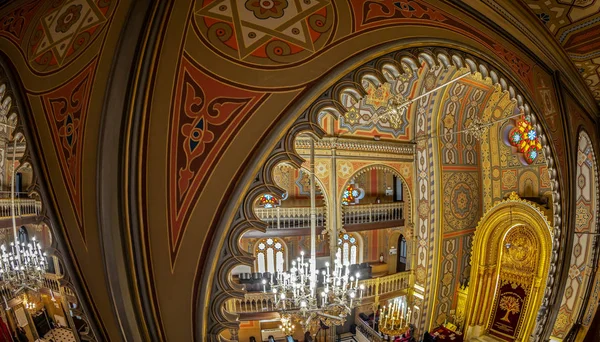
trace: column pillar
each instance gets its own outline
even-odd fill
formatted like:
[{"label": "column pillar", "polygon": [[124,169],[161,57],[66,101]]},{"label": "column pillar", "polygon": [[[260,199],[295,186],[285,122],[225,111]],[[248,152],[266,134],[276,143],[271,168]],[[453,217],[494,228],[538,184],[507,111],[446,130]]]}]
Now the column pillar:
[{"label": "column pillar", "polygon": [[330,263],[333,265],[335,261],[335,257],[337,245],[338,225],[338,220],[340,208],[338,203],[337,188],[337,139],[332,139],[331,144],[330,181],[330,198],[329,205],[330,203],[328,222],[330,238]]},{"label": "column pillar", "polygon": [[310,173],[310,205],[311,203],[310,212],[310,229],[311,234],[310,238],[311,248],[311,273],[314,278],[311,281],[316,283],[316,195],[315,161],[315,141],[311,136],[310,141],[310,159],[309,163]]}]

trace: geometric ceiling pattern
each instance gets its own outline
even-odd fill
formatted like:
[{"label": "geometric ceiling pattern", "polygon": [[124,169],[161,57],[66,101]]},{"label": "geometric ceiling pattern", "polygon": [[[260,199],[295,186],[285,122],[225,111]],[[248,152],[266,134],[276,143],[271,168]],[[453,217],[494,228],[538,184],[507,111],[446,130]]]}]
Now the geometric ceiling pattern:
[{"label": "geometric ceiling pattern", "polygon": [[600,103],[600,0],[548,0],[544,1],[534,0],[523,0],[558,41],[573,62],[591,90],[596,100]]}]

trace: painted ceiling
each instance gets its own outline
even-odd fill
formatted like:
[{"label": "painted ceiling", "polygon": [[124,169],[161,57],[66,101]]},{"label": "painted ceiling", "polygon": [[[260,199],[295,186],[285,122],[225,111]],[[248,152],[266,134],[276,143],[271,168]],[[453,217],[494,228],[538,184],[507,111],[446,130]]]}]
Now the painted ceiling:
[{"label": "painted ceiling", "polygon": [[529,8],[533,12],[557,40],[567,53],[590,88],[596,100],[600,103],[600,0],[523,0]]}]

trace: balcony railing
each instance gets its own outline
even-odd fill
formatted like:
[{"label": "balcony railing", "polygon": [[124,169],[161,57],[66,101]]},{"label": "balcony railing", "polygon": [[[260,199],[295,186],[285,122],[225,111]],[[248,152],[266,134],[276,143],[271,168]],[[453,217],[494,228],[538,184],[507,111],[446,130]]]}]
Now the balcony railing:
[{"label": "balcony railing", "polygon": [[[268,229],[279,229],[310,228],[310,207],[298,207],[282,208],[278,207],[276,208],[260,208],[256,209],[257,216],[262,220],[266,222]],[[316,227],[324,227],[326,216],[324,207],[316,207]]]},{"label": "balcony railing", "polygon": [[[391,293],[408,289],[409,287],[411,271],[407,271],[387,276],[362,280],[358,283],[366,286],[363,295],[363,300],[377,300],[380,296]],[[276,311],[273,293],[254,292],[245,294],[244,298],[233,298],[226,302],[226,310],[233,313],[255,313]]]},{"label": "balcony railing", "polygon": [[[38,215],[41,211],[41,201],[33,199],[17,198],[13,201],[15,201],[15,216],[34,216]],[[0,198],[0,218],[12,217],[12,206],[11,199],[4,198]]]},{"label": "balcony railing", "polygon": [[[55,274],[50,273],[46,273],[44,278],[42,282],[42,287],[51,290],[55,292],[60,292],[60,286],[59,279],[60,277]],[[15,294],[11,290],[1,284],[4,284],[0,282],[0,296],[4,298],[8,301],[14,298]]]},{"label": "balcony railing", "polygon": [[376,331],[364,321],[358,317],[355,319],[357,331],[356,337],[357,341],[362,342],[370,341],[373,342],[380,342],[384,341],[380,334]]},{"label": "balcony railing", "polygon": [[400,220],[404,219],[403,211],[404,209],[404,202],[394,202],[392,203],[358,205],[345,206],[342,208],[343,212],[343,222],[345,225],[358,224],[372,223],[390,221]]}]

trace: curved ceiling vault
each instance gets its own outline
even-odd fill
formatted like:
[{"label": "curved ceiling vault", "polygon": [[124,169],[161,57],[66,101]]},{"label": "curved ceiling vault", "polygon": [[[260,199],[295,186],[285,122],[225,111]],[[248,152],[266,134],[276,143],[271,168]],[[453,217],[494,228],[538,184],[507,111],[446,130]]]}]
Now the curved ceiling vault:
[{"label": "curved ceiling vault", "polygon": [[[374,1],[280,1],[283,5],[268,13],[234,0],[163,1],[102,0],[54,1],[22,0],[0,6],[0,46],[3,68],[14,73],[13,87],[18,88],[27,141],[33,142],[32,164],[43,183],[39,188],[48,210],[48,223],[71,270],[73,281],[99,341],[142,340],[199,341],[216,339],[221,329],[237,325],[219,306],[228,296],[242,294],[227,281],[228,271],[239,263],[251,263],[251,257],[238,249],[237,238],[243,230],[263,228],[254,218],[250,199],[263,192],[280,193],[269,171],[282,160],[299,167],[303,161],[294,151],[294,137],[301,132],[325,133],[318,123],[322,110],[344,115],[341,84],[364,96],[368,91],[361,83],[361,76],[369,74],[368,80],[385,83],[385,59],[401,74],[403,62],[413,71],[431,70],[437,82],[463,70],[474,74],[475,81],[465,88],[451,86],[436,95],[435,107],[419,110],[427,101],[410,105],[415,127],[408,135],[390,133],[390,139],[410,139],[433,132],[419,124],[428,121],[427,110],[439,116],[435,124],[453,131],[445,109],[451,107],[453,92],[469,91],[491,116],[499,118],[514,110],[523,110],[542,135],[545,156],[546,188],[553,196],[554,247],[549,277],[534,337],[545,340],[551,334],[565,288],[573,240],[578,132],[585,130],[596,152],[598,145],[593,59],[570,38],[567,53],[553,36],[569,28],[547,29],[539,22],[545,18],[532,4],[486,0],[472,3],[422,0]],[[504,153],[497,141],[482,145],[478,157],[453,155],[451,140],[435,148],[443,153],[424,156],[442,170],[451,160],[485,162],[486,148]],[[500,166],[481,177],[482,213],[495,199],[493,191],[486,192],[485,184],[513,176]],[[429,318],[444,310],[444,298],[427,294]],[[582,78],[567,54],[590,57]],[[427,254],[439,250],[440,237],[423,235]],[[440,272],[436,265],[421,264],[425,280]],[[428,218],[415,215],[414,226],[427,225]],[[65,136],[65,113],[75,121]],[[417,80],[418,86],[426,88],[427,78]],[[568,20],[577,22],[572,9]],[[460,113],[470,113],[465,103]]]}]

